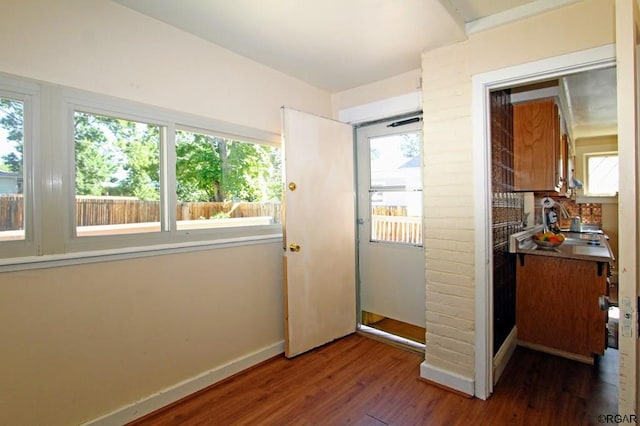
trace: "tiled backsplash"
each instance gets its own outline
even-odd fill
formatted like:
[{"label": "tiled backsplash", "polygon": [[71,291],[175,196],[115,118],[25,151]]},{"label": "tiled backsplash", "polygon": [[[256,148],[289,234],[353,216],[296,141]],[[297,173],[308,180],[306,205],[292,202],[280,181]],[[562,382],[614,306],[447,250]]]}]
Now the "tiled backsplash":
[{"label": "tiled backsplash", "polygon": [[[602,225],[602,204],[598,203],[577,203],[570,199],[563,197],[551,197],[557,202],[563,205],[571,217],[576,216],[580,216],[582,224],[591,224]],[[541,224],[541,201],[543,197],[539,197],[536,193],[535,200],[535,224]],[[557,211],[560,228],[570,228],[570,218],[564,218],[561,211]]]}]

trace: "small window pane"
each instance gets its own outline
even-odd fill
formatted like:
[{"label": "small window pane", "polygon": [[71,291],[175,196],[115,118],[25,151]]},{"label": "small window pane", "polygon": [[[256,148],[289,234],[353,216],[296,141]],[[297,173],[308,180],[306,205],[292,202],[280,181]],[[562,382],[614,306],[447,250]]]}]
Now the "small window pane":
[{"label": "small window pane", "polygon": [[420,151],[421,147],[420,132],[370,138],[371,180],[370,184],[371,188],[422,188],[421,173],[421,160]]},{"label": "small window pane", "polygon": [[244,142],[206,134],[183,131],[176,131],[176,194],[178,202],[177,211],[177,230],[190,229],[264,225],[280,223],[282,187],[280,149],[269,146]]},{"label": "small window pane", "polygon": [[124,234],[160,231],[160,179],[159,161],[160,127],[155,125],[76,111],[74,116],[75,136],[76,192],[76,230],[78,236]]},{"label": "small window pane", "polygon": [[23,240],[25,236],[25,222],[24,215],[25,205],[23,195],[24,181],[23,160],[24,138],[24,104],[20,101],[0,97],[0,241],[15,240]]},{"label": "small window pane", "polygon": [[369,138],[371,178],[370,176],[371,242],[379,242],[402,243],[416,245],[422,245],[422,199],[421,158],[421,132],[416,132],[396,134]]},{"label": "small window pane", "polygon": [[392,242],[422,245],[422,191],[383,191],[381,192],[371,192],[370,196],[371,214],[371,241],[378,242]]},{"label": "small window pane", "polygon": [[618,191],[619,172],[618,169],[618,155],[593,155],[588,157],[588,162],[587,166],[588,174],[588,178],[587,189],[589,194],[600,195],[615,195]]}]

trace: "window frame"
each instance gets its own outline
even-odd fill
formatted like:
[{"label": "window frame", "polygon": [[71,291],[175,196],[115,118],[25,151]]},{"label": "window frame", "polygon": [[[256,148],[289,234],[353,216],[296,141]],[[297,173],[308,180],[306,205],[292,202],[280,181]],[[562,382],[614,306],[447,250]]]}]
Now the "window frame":
[{"label": "window frame", "polygon": [[35,154],[40,148],[40,114],[41,90],[38,84],[7,77],[0,75],[0,97],[23,102],[23,187],[24,221],[23,225],[25,230],[24,239],[4,241],[0,242],[0,258],[40,255],[41,251],[41,223],[36,212],[40,211],[40,203],[39,188],[34,182],[40,182],[41,170]]},{"label": "window frame", "polygon": [[[240,244],[251,244],[282,238],[281,224],[177,230],[175,208],[169,207],[176,204],[175,149],[175,129],[200,132],[280,148],[280,135],[269,132],[217,120],[72,88],[58,86],[47,83],[7,78],[0,74],[0,95],[25,102],[24,146],[25,200],[25,240],[0,241],[0,268],[9,265],[45,262],[54,259],[71,259],[71,263],[102,260],[119,253],[134,257],[172,250],[190,250]],[[109,235],[77,236],[75,222],[75,150],[74,115],[76,111],[141,122],[160,126],[160,180],[161,232]],[[47,140],[42,142],[40,134]]]}]

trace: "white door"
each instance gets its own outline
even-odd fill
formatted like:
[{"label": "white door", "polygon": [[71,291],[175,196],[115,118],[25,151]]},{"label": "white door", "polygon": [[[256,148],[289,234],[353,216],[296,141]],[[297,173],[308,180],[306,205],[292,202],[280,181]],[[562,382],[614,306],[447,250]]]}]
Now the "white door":
[{"label": "white door", "polygon": [[358,191],[358,233],[360,310],[376,317],[388,318],[425,328],[425,274],[422,238],[422,131],[420,116],[405,119],[360,127],[356,130],[357,136]]},{"label": "white door", "polygon": [[355,252],[355,204],[353,138],[353,131],[350,125],[283,107],[283,139],[285,192],[284,237],[285,356],[292,357],[354,332],[356,327]]},{"label": "white door", "polygon": [[639,155],[638,134],[638,91],[640,87],[638,80],[638,22],[639,24],[637,0],[616,0],[617,98],[619,167],[619,235],[630,236],[619,240],[619,257],[618,261],[619,281],[619,304],[620,308],[619,339],[620,362],[619,401],[618,413],[623,414],[636,414],[640,403],[638,375],[640,371],[638,353],[639,349],[637,307],[639,290],[638,239],[638,189],[640,185],[638,174]]}]

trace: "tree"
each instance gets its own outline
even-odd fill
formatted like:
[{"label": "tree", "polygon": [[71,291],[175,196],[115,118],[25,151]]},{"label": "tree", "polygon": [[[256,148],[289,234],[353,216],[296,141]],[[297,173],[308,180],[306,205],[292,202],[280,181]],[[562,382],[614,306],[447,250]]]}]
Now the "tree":
[{"label": "tree", "polygon": [[400,143],[400,148],[402,153],[404,157],[408,158],[412,158],[420,155],[420,151],[421,147],[419,133],[409,133],[407,134],[402,134],[402,140]]},{"label": "tree", "polygon": [[178,200],[184,202],[209,201],[224,201],[219,190],[222,179],[222,163],[218,149],[219,143],[212,136],[182,131],[177,131],[176,136],[176,175]]},{"label": "tree", "polygon": [[176,172],[178,199],[182,201],[240,201],[257,202],[281,198],[281,177],[279,152],[271,147],[188,132],[177,132],[176,141]]},{"label": "tree", "polygon": [[124,194],[137,197],[142,200],[160,200],[160,180],[159,176],[160,168],[159,160],[160,130],[158,126],[144,124],[123,120],[117,120],[119,125],[113,128],[117,140],[116,144],[124,158],[123,170],[127,173],[120,183],[119,188]]},{"label": "tree", "polygon": [[102,195],[106,192],[109,185],[115,183],[113,175],[117,169],[113,154],[103,128],[110,128],[114,120],[109,118],[91,114],[76,112],[74,123],[76,186],[76,195]]},{"label": "tree", "polygon": [[23,103],[15,100],[0,98],[0,124],[7,132],[7,142],[13,142],[12,152],[7,153],[1,157],[5,167],[9,171],[16,173],[22,176],[23,172],[24,122]]},{"label": "tree", "polygon": [[134,196],[143,200],[159,200],[159,127],[143,123],[86,113],[75,112],[76,193],[80,195],[105,195],[103,194]]},{"label": "tree", "polygon": [[233,141],[230,148],[230,152],[228,160],[229,170],[225,177],[227,188],[228,199],[236,201],[244,201],[255,202],[279,199],[281,190],[280,156],[275,154],[273,149],[266,146]]}]

